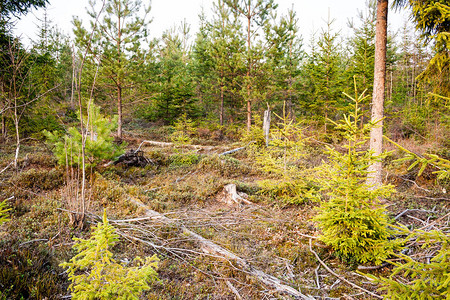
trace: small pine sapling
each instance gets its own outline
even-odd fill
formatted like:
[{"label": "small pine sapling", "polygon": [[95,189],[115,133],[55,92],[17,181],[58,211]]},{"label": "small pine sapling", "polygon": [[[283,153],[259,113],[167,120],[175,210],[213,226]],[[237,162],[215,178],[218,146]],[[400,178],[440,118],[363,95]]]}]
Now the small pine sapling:
[{"label": "small pine sapling", "polygon": [[90,167],[97,165],[101,160],[108,159],[112,159],[120,155],[124,152],[124,144],[117,146],[113,143],[114,139],[111,133],[115,130],[117,123],[117,118],[116,116],[111,120],[101,115],[100,108],[92,102],[88,106],[89,112],[82,122],[85,124],[85,132],[82,134],[78,128],[72,127],[68,128],[67,134],[62,137],[56,132],[49,132],[44,129],[44,134],[50,143],[54,145],[54,153],[58,160],[59,164],[64,165],[68,163],[72,165],[81,164],[81,155],[82,139],[86,138],[85,151],[87,162],[87,166]]},{"label": "small pine sapling", "polygon": [[391,185],[369,186],[365,183],[368,173],[368,166],[382,157],[374,156],[372,152],[367,150],[363,147],[366,142],[373,123],[359,124],[361,119],[359,104],[366,98],[363,93],[355,98],[347,95],[353,102],[353,113],[338,123],[331,121],[335,126],[337,130],[341,130],[347,142],[344,153],[338,152],[335,148],[328,147],[326,152],[329,156],[329,162],[321,166],[318,171],[322,188],[328,196],[328,200],[322,202],[317,215],[313,220],[317,221],[322,232],[320,239],[333,248],[339,257],[349,262],[358,263],[365,263],[369,262],[379,264],[388,257],[397,244],[388,240],[392,233],[388,227],[389,221],[384,207],[379,200],[387,197],[394,191]]},{"label": "small pine sapling", "polygon": [[196,131],[196,129],[194,123],[191,119],[186,117],[188,116],[184,112],[177,120],[174,124],[174,131],[170,136],[171,141],[178,146],[180,146],[185,145],[191,143],[191,135],[193,135]]},{"label": "small pine sapling", "polygon": [[148,257],[144,260],[138,257],[135,258],[136,267],[125,267],[117,263],[113,258],[112,248],[118,240],[118,235],[114,227],[109,224],[105,211],[103,215],[103,220],[94,229],[91,237],[87,240],[74,238],[75,242],[73,249],[78,252],[69,262],[65,262],[60,265],[67,270],[69,279],[72,283],[69,287],[73,299],[133,299],[137,300],[142,292],[150,289],[149,283],[158,279],[156,271],[158,259],[155,255]]},{"label": "small pine sapling", "polygon": [[272,178],[260,181],[258,183],[264,193],[270,194],[285,203],[292,204],[298,204],[302,203],[307,199],[313,199],[317,190],[307,179],[308,177],[304,167],[301,163],[302,158],[306,157],[305,143],[305,139],[302,134],[302,129],[299,123],[295,123],[283,110],[283,117],[275,114],[279,121],[270,133],[270,139],[268,147],[261,147],[253,146],[252,148],[256,166],[262,171],[272,176]]}]

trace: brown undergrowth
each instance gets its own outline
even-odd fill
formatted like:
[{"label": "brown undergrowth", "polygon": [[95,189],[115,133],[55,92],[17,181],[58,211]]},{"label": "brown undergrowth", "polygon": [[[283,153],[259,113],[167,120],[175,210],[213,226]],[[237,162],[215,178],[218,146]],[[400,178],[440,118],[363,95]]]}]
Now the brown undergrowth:
[{"label": "brown undergrowth", "polygon": [[[309,202],[298,205],[287,205],[268,195],[261,193],[257,181],[266,178],[264,174],[256,170],[245,150],[226,156],[218,156],[219,151],[203,152],[185,148],[148,146],[143,147],[144,153],[153,162],[143,168],[121,166],[99,167],[88,180],[89,213],[83,230],[69,227],[67,208],[63,195],[65,186],[64,171],[59,168],[46,148],[31,143],[25,147],[30,154],[24,154],[19,172],[9,169],[0,174],[0,195],[12,207],[11,220],[1,226],[0,284],[2,292],[0,299],[26,298],[33,299],[56,299],[67,294],[67,277],[57,265],[72,256],[72,237],[86,237],[90,232],[89,227],[99,221],[98,217],[105,207],[112,224],[121,231],[122,238],[114,250],[122,261],[131,261],[133,257],[157,254],[161,260],[158,273],[161,280],[153,284],[151,291],[146,293],[144,299],[290,299],[287,295],[278,292],[263,284],[230,261],[203,253],[197,241],[183,234],[179,226],[165,224],[148,218],[135,221],[124,221],[144,216],[144,210],[133,203],[135,199],[194,232],[241,257],[257,268],[280,279],[284,283],[316,298],[369,299],[368,295],[336,278],[321,266],[309,249],[309,238],[313,239],[313,248],[330,268],[355,284],[375,292],[377,287],[353,271],[352,267],[341,262],[330,249],[325,247],[314,238],[318,233],[312,220],[317,203]],[[399,192],[390,201],[389,209],[393,217],[408,209],[412,209],[397,218],[400,222],[416,226],[440,218],[449,205],[442,183],[434,184],[432,177],[424,181],[401,171],[404,166],[396,164],[389,161],[388,180],[397,184]],[[227,206],[216,199],[225,185],[235,183],[238,191],[245,193],[254,205],[243,204]],[[321,143],[312,144],[313,149],[305,160],[317,166]],[[2,146],[0,169],[5,168],[12,156],[6,146]],[[24,286],[25,275],[32,269],[33,282]],[[390,266],[372,272],[384,275],[389,274]],[[139,140],[128,146],[137,149]],[[221,145],[220,149],[227,149],[227,145]],[[31,286],[40,287],[33,290]]]}]

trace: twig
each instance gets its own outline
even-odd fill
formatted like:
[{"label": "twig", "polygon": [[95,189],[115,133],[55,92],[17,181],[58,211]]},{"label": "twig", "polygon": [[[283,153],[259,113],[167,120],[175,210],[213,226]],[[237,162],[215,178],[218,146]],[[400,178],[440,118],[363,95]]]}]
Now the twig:
[{"label": "twig", "polygon": [[33,240],[29,240],[31,241],[24,242],[20,244],[19,243],[19,247],[21,247],[27,244],[30,244],[31,243],[44,241],[46,242],[49,240],[47,239],[35,239]]},{"label": "twig", "polygon": [[12,165],[13,165],[14,162],[10,162],[5,168],[0,171],[0,175],[1,174],[5,171]]},{"label": "twig", "polygon": [[314,271],[314,272],[316,276],[316,281],[317,287],[318,289],[322,288],[320,286],[320,280],[319,276],[318,271],[321,265],[319,265]]},{"label": "twig", "polygon": [[306,237],[310,239],[318,239],[318,237],[314,236],[312,236],[298,232],[296,233],[299,234],[301,236]]},{"label": "twig", "polygon": [[380,296],[349,281],[343,277],[336,273],[332,270],[321,260],[319,256],[312,248],[312,241],[310,238],[309,242],[310,250],[314,255],[321,265],[329,272],[336,277],[350,285],[363,291],[369,294],[374,297],[379,298],[377,299],[382,299],[384,298]]},{"label": "twig", "polygon": [[436,212],[428,210],[420,209],[405,209],[404,211],[397,215],[394,219],[395,220],[396,220],[406,213],[415,211],[419,212],[434,213]]},{"label": "twig", "polygon": [[227,280],[225,282],[226,284],[233,293],[235,294],[236,298],[237,299],[242,300],[242,298],[237,289]]},{"label": "twig", "polygon": [[423,230],[427,228],[436,224],[445,218],[449,216],[450,216],[450,212],[445,215],[441,217],[435,221],[429,224],[418,229],[419,230]]},{"label": "twig", "polygon": [[415,186],[420,189],[426,192],[430,193],[431,191],[420,186],[414,181],[403,177],[401,176],[396,176],[406,181],[413,183],[414,185]]},{"label": "twig", "polygon": [[386,267],[387,266],[391,264],[389,262],[385,262],[379,265],[373,266],[365,266],[361,265],[356,268],[359,270],[375,270]]},{"label": "twig", "polygon": [[333,290],[334,287],[342,281],[339,279],[338,279],[330,286],[330,290]]},{"label": "twig", "polygon": [[450,198],[441,197],[437,198],[422,196],[416,196],[417,198],[421,198],[431,200],[439,200],[450,201]]}]

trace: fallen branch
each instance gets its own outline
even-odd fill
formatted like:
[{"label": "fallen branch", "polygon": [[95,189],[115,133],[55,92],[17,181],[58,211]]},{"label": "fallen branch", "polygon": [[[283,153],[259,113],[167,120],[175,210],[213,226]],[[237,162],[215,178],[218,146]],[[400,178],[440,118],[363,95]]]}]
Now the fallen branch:
[{"label": "fallen branch", "polygon": [[[139,151],[144,144],[148,144],[156,146],[164,147],[168,147],[177,146],[173,143],[167,142],[151,141],[149,140],[145,140],[141,142],[137,150],[135,151]],[[184,147],[196,149],[210,150],[214,149],[214,146],[193,145],[184,145],[181,147]]]},{"label": "fallen branch", "polygon": [[246,145],[242,147],[237,148],[227,151],[223,152],[217,155],[220,156],[218,157],[225,155],[231,154],[239,151],[244,149],[250,145],[251,144],[255,142],[256,141],[252,141],[250,142]]},{"label": "fallen branch", "polygon": [[19,243],[19,247],[21,247],[27,244],[33,243],[36,242],[40,242],[44,241],[46,242],[49,240],[47,239],[36,239],[32,240],[29,241],[25,242],[24,242],[20,244]]},{"label": "fallen branch", "polygon": [[13,165],[14,162],[10,162],[5,168],[0,171],[0,175],[1,174],[5,171],[12,165]]},{"label": "fallen branch", "polygon": [[225,282],[226,284],[233,293],[235,294],[236,298],[236,299],[241,300],[243,299],[236,288],[227,280]]},{"label": "fallen branch", "polygon": [[359,265],[357,268],[357,270],[375,270],[383,268],[390,265],[390,263],[389,262],[385,262],[379,265],[373,266],[367,266]]},{"label": "fallen branch", "polygon": [[253,276],[266,285],[273,287],[276,291],[290,295],[302,299],[311,300],[315,298],[303,294],[299,291],[289,286],[282,283],[281,280],[271,275],[267,274],[251,265],[250,263],[224,248],[203,237],[187,228],[183,225],[155,211],[150,209],[138,200],[130,198],[129,200],[136,205],[144,209],[147,216],[158,220],[168,225],[176,226],[181,230],[183,234],[195,240],[200,246],[202,252],[214,255],[226,260],[234,261],[238,265],[247,273]]},{"label": "fallen branch", "polygon": [[436,212],[428,210],[420,209],[405,209],[404,211],[397,215],[394,219],[395,220],[396,220],[405,214],[405,213],[417,211],[417,212],[434,213]]},{"label": "fallen branch", "polygon": [[343,277],[336,273],[332,270],[321,260],[319,256],[312,248],[312,241],[310,238],[309,243],[310,252],[312,252],[321,265],[329,272],[336,277],[341,280],[352,286],[365,292],[369,294],[374,297],[379,298],[377,299],[382,299],[384,298],[380,296],[349,281]]},{"label": "fallen branch", "polygon": [[423,230],[434,225],[435,225],[445,218],[449,216],[450,216],[450,212],[448,213],[447,214],[443,216],[431,223],[418,229],[419,230]]}]

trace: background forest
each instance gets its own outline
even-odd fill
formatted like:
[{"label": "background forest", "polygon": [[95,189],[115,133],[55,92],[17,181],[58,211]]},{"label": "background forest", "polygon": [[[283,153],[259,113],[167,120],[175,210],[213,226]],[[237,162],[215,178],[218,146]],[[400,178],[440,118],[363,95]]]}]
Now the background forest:
[{"label": "background forest", "polygon": [[[386,152],[375,158],[367,143],[370,130],[376,126],[371,117],[374,82],[377,2],[370,0],[349,25],[350,37],[344,37],[329,16],[319,31],[305,37],[294,10],[279,11],[275,0],[214,0],[212,14],[200,13],[200,30],[193,35],[187,22],[175,25],[157,38],[150,38],[152,9],[148,2],[137,0],[91,1],[84,18],[73,17],[73,35],[65,36],[45,13],[30,47],[13,34],[16,20],[34,8],[46,9],[47,0],[4,0],[0,5],[0,199],[1,249],[0,268],[0,299],[58,299],[71,292],[73,299],[115,299],[119,296],[152,299],[240,299],[276,299],[286,297],[306,299],[364,299],[371,298],[406,299],[450,299],[448,201],[450,158],[450,120],[449,41],[450,7],[448,1],[393,1],[396,9],[411,9],[411,20],[398,31],[388,31],[383,129]],[[383,185],[373,187],[365,181],[368,166],[383,159]],[[207,244],[206,238],[228,250],[203,250]],[[263,130],[263,115],[271,114],[271,124]],[[257,268],[276,277],[258,278]],[[105,247],[105,254],[89,251],[92,246]],[[88,271],[110,277],[82,276]],[[340,275],[331,270],[324,261],[330,262]],[[105,287],[104,281],[122,283]],[[217,262],[224,252],[227,262]],[[112,260],[111,248],[119,256]]]}]

